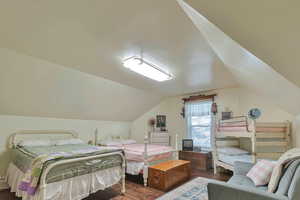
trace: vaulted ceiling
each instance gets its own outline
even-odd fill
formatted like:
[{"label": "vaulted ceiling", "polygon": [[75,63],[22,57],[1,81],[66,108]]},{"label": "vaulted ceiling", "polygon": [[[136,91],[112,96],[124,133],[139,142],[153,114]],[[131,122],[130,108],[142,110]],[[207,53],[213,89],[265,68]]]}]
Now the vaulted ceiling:
[{"label": "vaulted ceiling", "polygon": [[190,5],[210,21],[222,30],[226,34],[246,49],[265,62],[271,67],[281,74],[287,79],[299,86],[300,86],[300,78],[299,80],[300,71],[298,55],[300,51],[300,42],[299,38],[300,32],[300,26],[299,24],[300,14],[299,10],[300,6],[300,1],[296,0],[290,0],[286,1],[278,0],[253,0],[249,1],[231,0],[222,1],[216,0],[184,0]]},{"label": "vaulted ceiling", "polygon": [[[263,60],[259,58],[259,53],[256,51],[252,52],[242,46],[237,42],[226,34],[199,11],[183,0],[178,0],[179,3],[188,16],[199,30],[199,36],[205,38],[214,51],[234,76],[237,81],[244,87],[251,89],[257,93],[266,97],[271,101],[292,114],[296,115],[300,115],[300,110],[298,102],[300,101],[300,85],[293,74],[299,74],[299,68],[287,64],[286,68],[279,65],[274,67]],[[282,57],[289,58],[293,64],[297,64],[297,57],[291,56],[286,56],[285,54],[289,54],[289,44],[283,46],[286,50]],[[275,8],[271,7],[271,12],[264,11],[269,15],[274,17],[266,26],[272,30],[274,27],[272,23],[275,18],[274,11]],[[262,15],[260,18],[252,17],[257,20],[258,27],[263,26],[261,21],[267,21],[270,19]],[[289,16],[294,16],[296,13],[294,9],[289,9],[284,11],[285,14]],[[296,40],[296,36],[291,38],[284,38],[285,44],[292,42],[291,40]],[[273,58],[271,55],[275,56],[274,59],[276,61],[276,54],[271,53],[271,48],[269,59]],[[252,22],[252,18],[248,20],[244,18],[244,23]],[[291,30],[293,30],[292,28],[286,30],[285,35]],[[266,42],[262,41],[260,45],[267,43],[268,39]],[[241,11],[241,18],[245,16]],[[300,31],[300,26],[295,29]],[[199,1],[193,3],[199,5]],[[234,12],[235,18],[239,18]],[[263,29],[255,29],[258,30],[263,32]],[[249,36],[247,41],[252,40]],[[198,6],[197,9],[202,8],[202,6]],[[252,42],[258,45],[257,41]],[[243,35],[243,31],[238,34]],[[238,10],[238,6],[234,8]],[[285,20],[289,20],[288,16]],[[254,22],[249,25],[256,24]],[[270,35],[270,39],[274,36]],[[289,11],[292,14],[288,15]],[[249,6],[248,9],[253,7]],[[233,12],[236,10],[230,10]]]},{"label": "vaulted ceiling", "polygon": [[134,88],[92,75],[68,68],[39,59],[30,56],[26,56],[6,49],[0,48],[0,61],[1,65],[0,70],[0,114],[28,116],[33,116],[59,118],[93,120],[128,121],[136,118],[142,113],[146,111],[161,100],[162,96]]},{"label": "vaulted ceiling", "polygon": [[[107,1],[91,0],[87,1],[77,0],[58,0],[44,1],[28,0],[24,1],[14,0],[0,0],[0,43],[1,53],[0,68],[2,77],[0,89],[0,113],[8,114],[87,119],[110,120],[133,120],[157,103],[164,97],[212,89],[228,87],[238,84],[236,78],[219,54],[186,15],[175,0],[111,0]],[[300,72],[296,55],[300,49],[298,37],[300,29],[297,25],[299,2],[295,0],[288,1],[274,0],[259,1],[255,0],[244,2],[237,0],[220,1],[216,0],[185,0],[194,8],[228,35],[293,83],[300,87],[300,82],[297,76]],[[175,79],[165,82],[155,82],[125,69],[122,65],[122,60],[133,55],[140,55],[174,75]],[[43,80],[39,79],[41,72],[35,74],[36,66],[49,73]],[[19,88],[11,81],[15,78],[22,79],[18,84],[25,84]],[[53,96],[60,97],[59,101],[54,101]],[[63,83],[63,90],[61,85],[56,83]],[[49,93],[42,88],[46,87]],[[7,70],[10,66],[12,70]]]},{"label": "vaulted ceiling", "polygon": [[[25,1],[11,0],[1,0],[0,15],[0,44],[4,47],[68,67],[118,82],[129,86],[166,95],[174,95],[221,87],[231,86],[235,84],[231,76],[203,38],[199,38],[197,30],[181,10],[176,1],[172,0],[154,0],[150,1],[144,0],[129,0],[125,1],[115,0],[104,1],[94,0],[87,1],[77,0],[61,0],[41,1],[29,0]],[[122,67],[122,60],[133,55],[141,55],[141,51],[144,58],[175,75],[175,79],[164,83],[158,83],[140,76]]]},{"label": "vaulted ceiling", "polygon": [[[2,54],[0,64],[2,78],[1,83],[0,114],[28,115],[33,116],[106,120],[132,120],[145,112],[167,96],[237,85],[232,76],[204,39],[198,36],[198,31],[174,0],[128,0],[124,1],[116,0],[103,1],[95,0],[84,1],[80,0],[58,0],[44,1],[28,0],[24,1],[14,0],[0,0],[0,46]],[[122,60],[133,55],[142,55],[147,60],[161,67],[175,76],[173,80],[161,83],[153,81],[125,69],[122,65]],[[16,82],[9,81],[18,78]],[[39,78],[40,74],[44,79]]]}]

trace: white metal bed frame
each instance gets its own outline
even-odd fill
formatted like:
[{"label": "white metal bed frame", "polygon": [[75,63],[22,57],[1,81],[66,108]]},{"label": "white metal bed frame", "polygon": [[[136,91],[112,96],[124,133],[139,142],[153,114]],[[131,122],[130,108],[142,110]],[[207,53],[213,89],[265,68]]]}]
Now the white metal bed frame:
[{"label": "white metal bed frame", "polygon": [[[75,162],[99,158],[114,155],[119,155],[122,159],[122,164],[121,168],[122,172],[121,183],[122,187],[121,188],[121,194],[125,194],[126,190],[125,185],[125,172],[126,162],[125,157],[122,153],[118,152],[114,152],[112,153],[107,153],[103,154],[84,157],[65,160],[58,161],[51,164],[47,166],[41,177],[40,182],[39,189],[43,189],[42,198],[43,199],[45,198],[46,192],[46,178],[48,174],[54,167],[68,163],[73,163]],[[78,138],[78,134],[77,133],[73,131],[61,130],[22,130],[12,134],[9,140],[9,144],[10,148],[15,148],[17,145],[17,140],[18,136],[25,135],[57,135],[55,134],[62,135],[60,134],[72,136],[70,137],[72,138]]]},{"label": "white metal bed frame", "polygon": [[[148,148],[148,144],[151,144],[151,139],[149,139],[150,133],[152,132],[148,132],[144,137],[144,151],[143,160],[144,164],[143,169],[143,178],[144,186],[147,187],[148,181],[148,175],[149,161]],[[178,153],[178,134],[176,134],[175,137],[175,149],[171,151],[172,155],[175,159],[178,159],[179,154]],[[95,133],[95,144],[97,144],[98,136],[98,131],[96,128]],[[151,156],[159,155],[162,153],[158,153],[156,154],[151,154]],[[171,146],[171,141],[169,145]]]}]

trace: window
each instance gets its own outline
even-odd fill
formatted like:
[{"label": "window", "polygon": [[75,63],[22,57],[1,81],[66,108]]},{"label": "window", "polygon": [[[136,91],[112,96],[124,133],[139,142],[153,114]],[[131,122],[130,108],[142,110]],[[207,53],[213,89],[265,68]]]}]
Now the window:
[{"label": "window", "polygon": [[193,139],[194,147],[198,148],[200,147],[201,149],[208,150],[211,148],[211,108],[212,102],[211,100],[207,100],[205,101],[197,101],[187,102],[185,105],[185,114],[187,122],[187,127],[188,137],[192,139]]}]

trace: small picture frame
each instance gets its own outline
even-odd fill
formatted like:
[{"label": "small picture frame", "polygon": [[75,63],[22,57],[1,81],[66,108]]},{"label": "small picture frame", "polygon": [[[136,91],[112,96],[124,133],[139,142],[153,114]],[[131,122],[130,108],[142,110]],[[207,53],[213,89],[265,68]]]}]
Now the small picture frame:
[{"label": "small picture frame", "polygon": [[161,129],[162,130],[166,130],[166,115],[157,115],[156,118],[156,127]]}]

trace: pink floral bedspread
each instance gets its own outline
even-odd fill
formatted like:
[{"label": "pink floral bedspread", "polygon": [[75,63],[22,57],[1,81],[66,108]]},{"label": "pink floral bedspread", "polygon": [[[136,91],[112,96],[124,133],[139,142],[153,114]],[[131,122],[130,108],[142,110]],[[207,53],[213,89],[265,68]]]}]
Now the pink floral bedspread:
[{"label": "pink floral bedspread", "polygon": [[[174,150],[171,148],[173,147],[160,145],[149,144],[147,145],[147,149],[148,161],[150,162],[152,161],[164,159],[169,157],[172,156],[172,151]],[[136,161],[144,161],[144,144],[129,144],[125,145],[120,145],[117,147],[123,147],[125,152],[125,156],[127,160]]]}]

